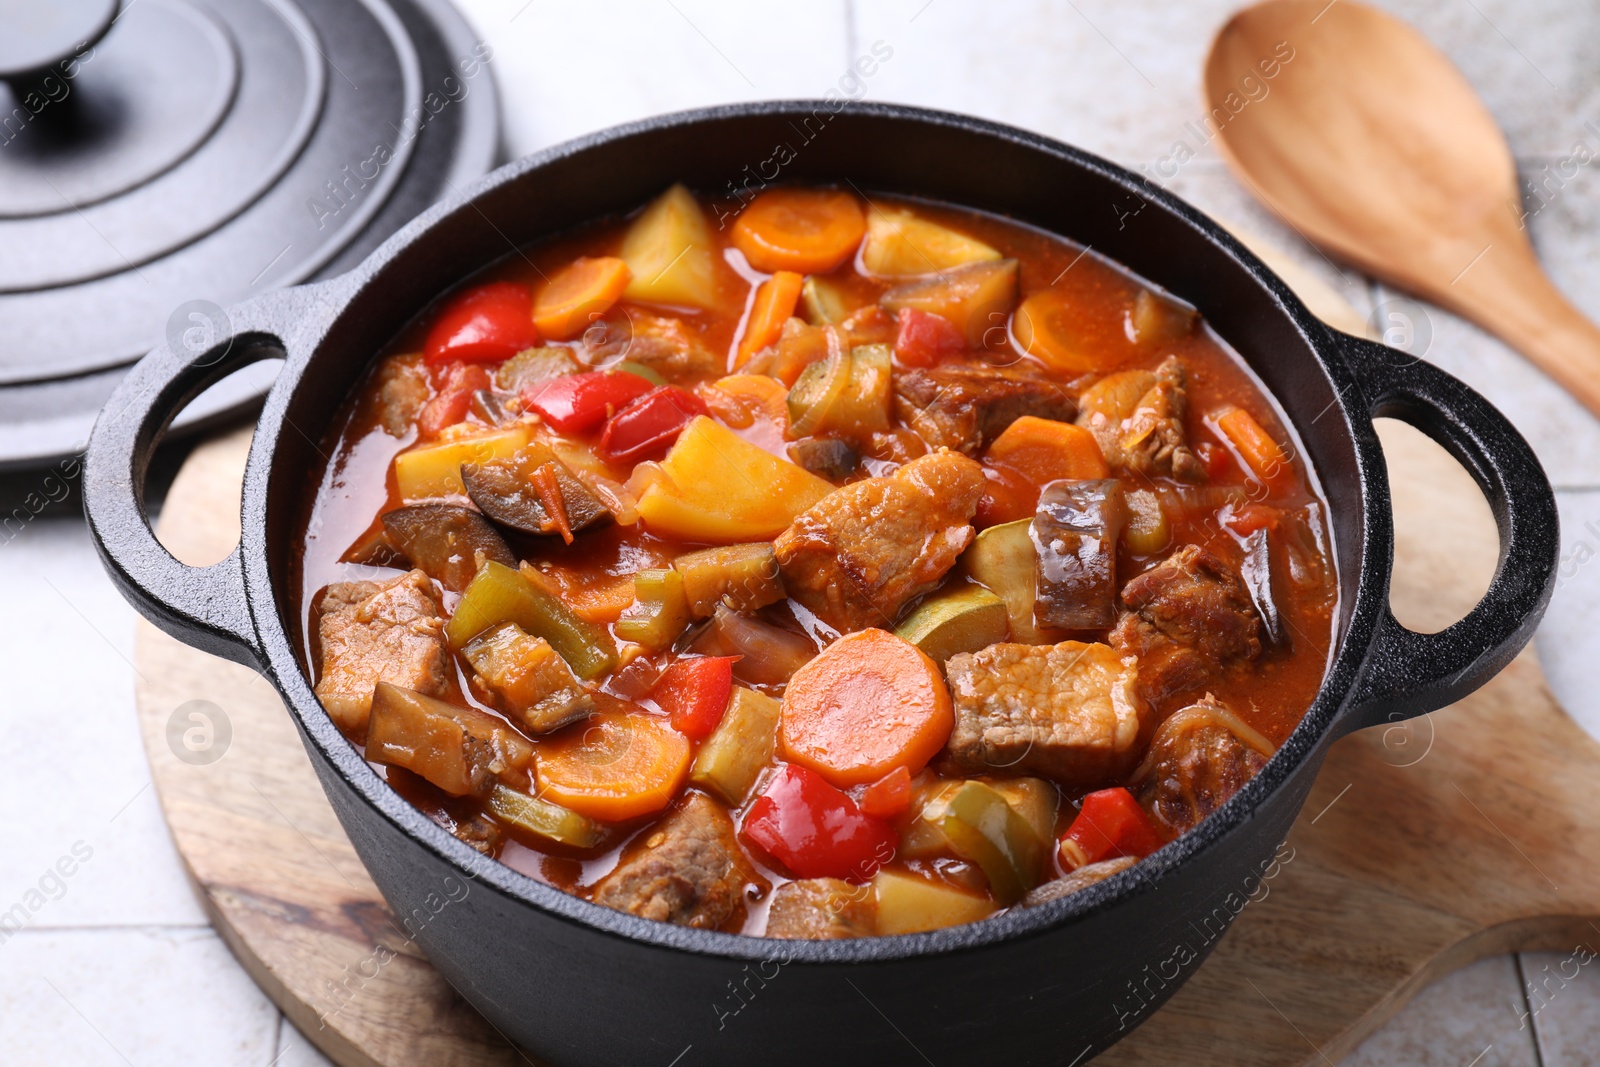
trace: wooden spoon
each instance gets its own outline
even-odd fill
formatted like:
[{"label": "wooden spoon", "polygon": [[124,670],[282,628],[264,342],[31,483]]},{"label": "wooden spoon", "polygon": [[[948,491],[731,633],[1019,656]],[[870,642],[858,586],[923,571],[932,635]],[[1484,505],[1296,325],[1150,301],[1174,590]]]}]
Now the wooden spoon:
[{"label": "wooden spoon", "polygon": [[1493,332],[1556,379],[1591,411],[1600,416],[1600,331],[1559,292],[1545,275],[1528,240],[1514,161],[1499,128],[1462,75],[1414,29],[1384,13],[1351,0],[1269,0],[1236,13],[1218,33],[1205,65],[1205,90],[1223,156],[1254,194],[1311,242],[1382,280],[1437,303]]}]

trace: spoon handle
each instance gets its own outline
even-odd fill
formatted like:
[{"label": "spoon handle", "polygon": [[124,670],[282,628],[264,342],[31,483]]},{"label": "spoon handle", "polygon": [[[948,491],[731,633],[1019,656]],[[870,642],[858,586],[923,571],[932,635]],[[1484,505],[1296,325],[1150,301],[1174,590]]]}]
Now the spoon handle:
[{"label": "spoon handle", "polygon": [[1548,278],[1530,249],[1507,247],[1493,253],[1437,296],[1439,301],[1493,333],[1547,373],[1595,415],[1600,418],[1600,329],[1565,297]]}]

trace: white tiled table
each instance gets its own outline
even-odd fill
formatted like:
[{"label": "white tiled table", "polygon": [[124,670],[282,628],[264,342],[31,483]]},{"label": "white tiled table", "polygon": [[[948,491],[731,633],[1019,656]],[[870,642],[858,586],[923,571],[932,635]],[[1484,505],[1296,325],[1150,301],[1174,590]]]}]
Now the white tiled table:
[{"label": "white tiled table", "polygon": [[[0,640],[9,698],[0,703],[0,811],[0,911],[35,900],[34,926],[0,945],[0,1063],[227,1067],[325,1063],[233,962],[191,895],[152,796],[132,710],[132,615],[101,573],[78,514],[74,494],[16,531],[0,527]],[[553,0],[470,0],[463,5],[494,52],[513,155],[614,123],[672,109],[760,97],[823,95],[878,40],[894,53],[864,85],[864,98],[933,105],[1017,124],[1076,143],[1134,168],[1156,163],[1202,114],[1196,85],[1208,37],[1233,5],[1228,0],[1043,2],[943,0],[786,5],[680,0],[580,4]],[[1569,0],[1408,0],[1387,3],[1448,52],[1486,99],[1529,175],[1582,141],[1600,147],[1581,121],[1600,117],[1600,10]],[[1351,1057],[1358,1064],[1584,1065],[1600,1058],[1600,972],[1589,966],[1572,983],[1545,982],[1563,957],[1521,956],[1489,959],[1436,984]],[[1600,552],[1600,426],[1501,345],[1451,316],[1432,310],[1432,358],[1493,397],[1533,441],[1559,489],[1567,551]],[[1600,567],[1570,566],[1538,640],[1548,675],[1570,713],[1600,735],[1600,703],[1588,673],[1600,655]],[[1532,220],[1533,237],[1557,281],[1591,316],[1600,316],[1600,191],[1588,167]],[[1208,147],[1169,184],[1207,211],[1242,222],[1286,249],[1365,311],[1385,296],[1363,278],[1336,268],[1253,205]],[[0,477],[0,516],[25,505],[29,493],[56,491],[38,475]],[[58,881],[47,873],[75,848],[89,856]],[[1547,990],[1530,1001],[1524,983]]]}]

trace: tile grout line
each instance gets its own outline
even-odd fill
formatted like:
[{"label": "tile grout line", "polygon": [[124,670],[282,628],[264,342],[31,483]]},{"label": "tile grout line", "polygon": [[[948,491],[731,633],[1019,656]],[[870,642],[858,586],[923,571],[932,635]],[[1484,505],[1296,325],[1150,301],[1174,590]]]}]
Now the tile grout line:
[{"label": "tile grout line", "polygon": [[1514,967],[1518,980],[1518,991],[1531,1034],[1535,1060],[1535,1067],[1544,1067],[1546,1059],[1542,1045],[1538,1021],[1528,994],[1528,981],[1524,967],[1523,952],[1512,952]]},{"label": "tile grout line", "polygon": [[62,924],[29,926],[9,932],[12,939],[32,934],[59,934],[92,933],[199,931],[217,932],[210,922],[195,923],[146,923]]}]

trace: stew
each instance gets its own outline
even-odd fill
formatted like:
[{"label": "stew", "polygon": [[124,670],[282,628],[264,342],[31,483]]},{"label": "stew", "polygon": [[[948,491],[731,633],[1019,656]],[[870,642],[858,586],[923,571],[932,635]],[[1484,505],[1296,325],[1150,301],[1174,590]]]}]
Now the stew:
[{"label": "stew", "polygon": [[930,930],[1052,900],[1127,868],[1200,823],[1261,769],[1311,705],[1328,662],[1337,597],[1324,501],[1273,400],[1192,308],[1087,250],[1019,223],[957,208],[831,188],[769,188],[719,230],[705,203],[678,185],[631,217],[602,221],[508,258],[421,314],[369,373],[327,445],[332,459],[307,497],[297,568],[304,657],[323,707],[394,789],[467,844],[568,893],[654,920],[774,937],[841,938]]}]

